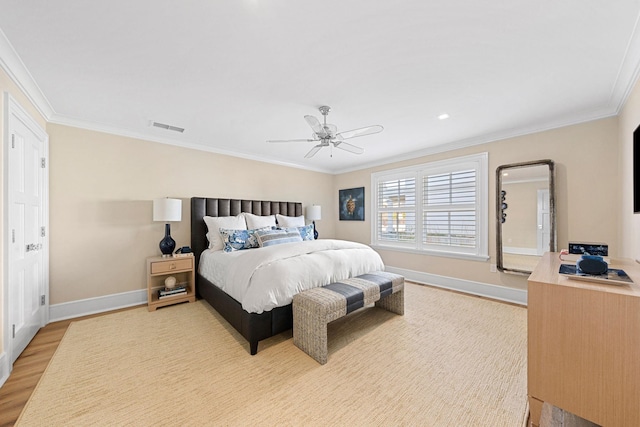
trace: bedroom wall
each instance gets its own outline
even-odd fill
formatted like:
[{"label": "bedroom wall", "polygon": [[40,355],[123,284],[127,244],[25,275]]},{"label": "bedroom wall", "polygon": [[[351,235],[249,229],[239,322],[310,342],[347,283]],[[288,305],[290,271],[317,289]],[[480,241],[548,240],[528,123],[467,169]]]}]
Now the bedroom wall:
[{"label": "bedroom wall", "polygon": [[160,254],[158,244],[164,235],[164,224],[152,222],[152,199],[160,197],[182,198],[183,202],[182,223],[172,223],[171,232],[177,246],[190,245],[190,196],[293,201],[303,202],[303,207],[313,204],[322,205],[324,219],[317,222],[321,235],[327,237],[334,234],[330,213],[335,203],[331,175],[265,163],[49,123],[47,128],[50,138],[50,226],[51,230],[50,291],[51,304],[55,304],[142,289],[146,289],[146,257]]},{"label": "bedroom wall", "polygon": [[[617,210],[621,203],[620,188],[618,129],[618,117],[608,118],[447,152],[431,155],[396,163],[338,175],[335,180],[334,194],[338,194],[338,189],[365,186],[366,200],[371,200],[370,177],[371,173],[388,169],[483,152],[489,152],[489,252],[491,259],[485,262],[472,261],[387,250],[379,250],[387,266],[460,279],[526,290],[526,276],[490,272],[490,264],[496,264],[495,220],[495,171],[498,166],[511,163],[545,159],[552,159],[556,165],[557,220],[559,249],[566,248],[569,239],[608,242],[611,256],[619,256],[622,252],[619,230],[620,222]],[[336,223],[336,233],[344,238],[371,244],[371,216],[366,214],[364,222],[344,221]]]},{"label": "bedroom wall", "polygon": [[[2,68],[0,68],[0,93],[3,97],[0,101],[0,128],[0,138],[3,147],[0,151],[0,216],[3,225],[5,220],[4,215],[4,148],[6,143],[5,138],[6,138],[4,125],[5,109],[4,97],[6,92],[16,99],[19,104],[31,115],[38,124],[44,128],[46,127],[46,121],[40,114],[35,107],[18,87],[14,83]],[[4,351],[3,346],[4,339],[3,334],[4,328],[3,321],[5,313],[3,312],[4,302],[4,290],[5,286],[4,279],[4,262],[0,262],[0,355]],[[0,260],[4,260],[4,244],[0,244]],[[4,227],[0,227],[0,242],[4,242]],[[0,365],[0,374],[2,368]]]},{"label": "bedroom wall", "polygon": [[640,260],[640,214],[633,214],[633,133],[640,124],[640,82],[637,82],[619,116],[619,135],[620,145],[619,168],[621,176],[621,201],[618,212],[621,219],[621,238],[622,256]]}]

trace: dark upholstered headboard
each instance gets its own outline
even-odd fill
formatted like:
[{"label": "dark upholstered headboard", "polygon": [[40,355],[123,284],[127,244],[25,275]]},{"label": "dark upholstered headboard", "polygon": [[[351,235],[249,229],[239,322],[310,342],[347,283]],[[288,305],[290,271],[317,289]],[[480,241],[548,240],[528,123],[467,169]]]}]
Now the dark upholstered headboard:
[{"label": "dark upholstered headboard", "polygon": [[208,241],[206,235],[207,231],[207,227],[203,219],[204,216],[220,217],[223,216],[234,216],[244,212],[251,213],[257,215],[270,215],[279,214],[287,216],[298,216],[303,215],[301,202],[262,201],[231,199],[209,198],[193,197],[191,200],[191,246],[195,256],[196,268],[196,272],[201,253],[208,247]]}]

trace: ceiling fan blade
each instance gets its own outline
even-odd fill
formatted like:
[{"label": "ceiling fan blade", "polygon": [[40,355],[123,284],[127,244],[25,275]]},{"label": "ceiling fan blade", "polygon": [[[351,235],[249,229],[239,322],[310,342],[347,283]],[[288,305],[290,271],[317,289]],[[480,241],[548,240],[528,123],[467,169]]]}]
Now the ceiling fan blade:
[{"label": "ceiling fan blade", "polygon": [[374,125],[370,126],[352,130],[338,133],[336,136],[341,135],[343,139],[353,138],[373,134],[383,131],[383,126],[378,125]]},{"label": "ceiling fan blade", "polygon": [[305,155],[305,158],[310,158],[314,156],[323,146],[322,144],[319,144],[315,146]]},{"label": "ceiling fan blade", "polygon": [[304,118],[315,133],[323,132],[323,128],[321,124],[316,117],[309,115],[305,115]]},{"label": "ceiling fan blade", "polygon": [[267,140],[267,142],[272,143],[279,143],[298,142],[315,142],[315,140],[311,139],[292,139],[290,140]]},{"label": "ceiling fan blade", "polygon": [[343,141],[334,141],[334,146],[337,148],[356,154],[362,154],[364,153],[364,149]]}]

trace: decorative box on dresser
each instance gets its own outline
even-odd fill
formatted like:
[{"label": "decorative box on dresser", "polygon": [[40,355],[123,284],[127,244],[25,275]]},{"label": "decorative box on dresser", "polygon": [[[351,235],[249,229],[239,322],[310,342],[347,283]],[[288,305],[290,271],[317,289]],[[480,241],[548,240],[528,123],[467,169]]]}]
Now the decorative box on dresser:
[{"label": "decorative box on dresser", "polygon": [[640,265],[630,260],[622,261],[611,260],[610,267],[624,270],[635,283],[626,285],[602,284],[566,278],[558,273],[561,262],[571,264],[571,261],[561,261],[558,253],[546,253],[528,279],[528,390],[532,425],[538,426],[544,401],[599,425],[608,427],[640,426]]},{"label": "decorative box on dresser", "polygon": [[[183,302],[195,302],[195,279],[194,256],[172,257],[166,257],[156,256],[147,258],[147,277],[148,311],[155,311],[157,308]],[[186,294],[171,296],[160,299],[158,295],[158,290],[165,288],[165,279],[171,276],[175,277],[177,285],[186,285]]]}]

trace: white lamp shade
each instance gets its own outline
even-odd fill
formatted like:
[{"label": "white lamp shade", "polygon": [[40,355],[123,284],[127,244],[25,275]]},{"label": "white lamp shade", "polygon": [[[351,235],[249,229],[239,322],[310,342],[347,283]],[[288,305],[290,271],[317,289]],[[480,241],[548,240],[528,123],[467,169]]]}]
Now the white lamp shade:
[{"label": "white lamp shade", "polygon": [[153,199],[153,221],[162,221],[166,222],[175,221],[181,221],[182,200],[178,199],[163,198]]},{"label": "white lamp shade", "polygon": [[320,220],[321,218],[321,206],[317,205],[312,205],[314,206],[308,206],[306,209],[306,216],[305,214],[306,219],[314,221],[316,220]]}]

